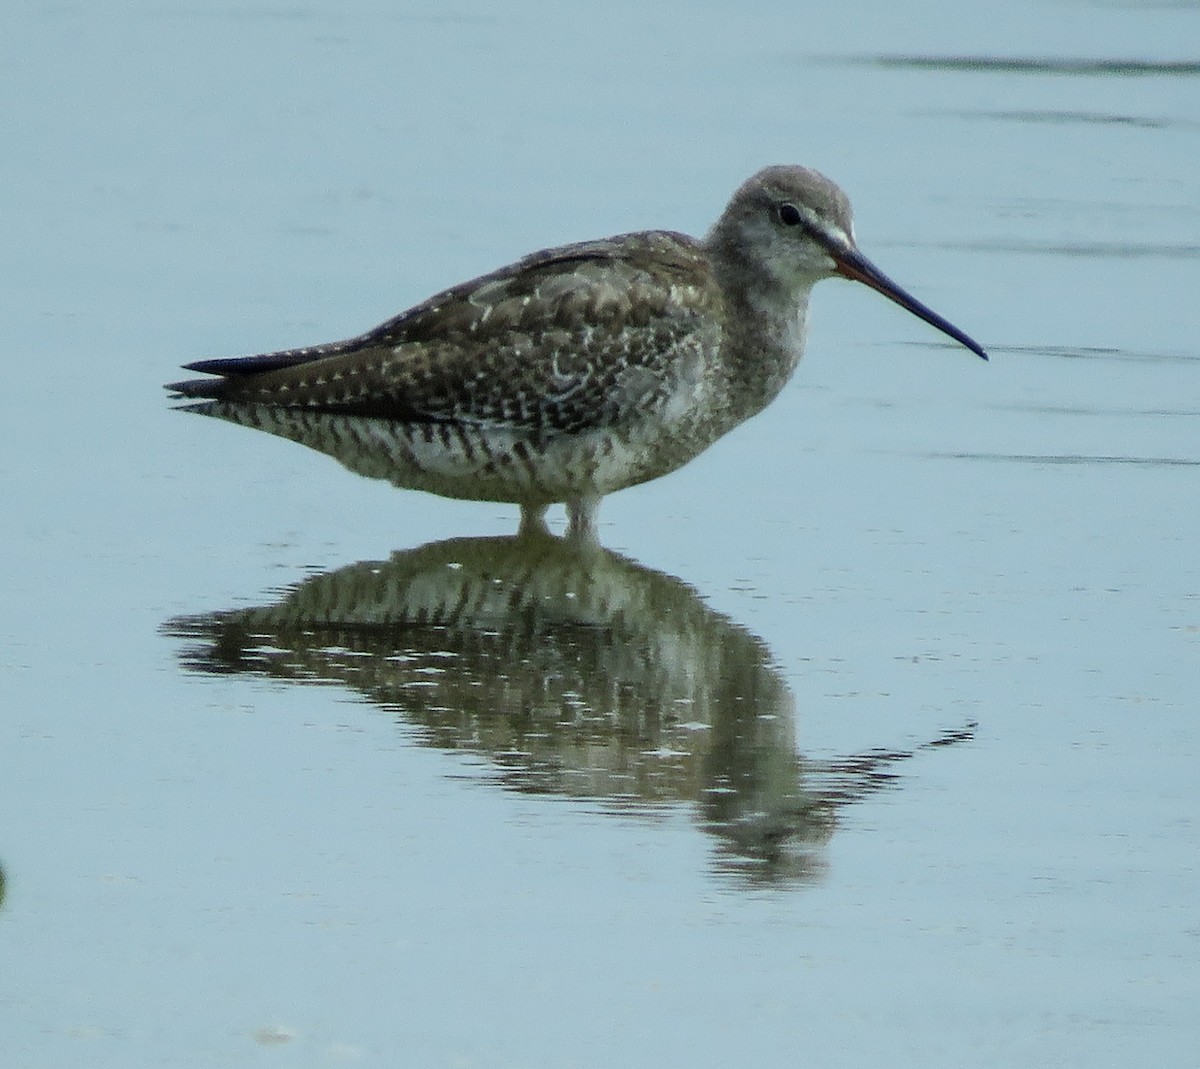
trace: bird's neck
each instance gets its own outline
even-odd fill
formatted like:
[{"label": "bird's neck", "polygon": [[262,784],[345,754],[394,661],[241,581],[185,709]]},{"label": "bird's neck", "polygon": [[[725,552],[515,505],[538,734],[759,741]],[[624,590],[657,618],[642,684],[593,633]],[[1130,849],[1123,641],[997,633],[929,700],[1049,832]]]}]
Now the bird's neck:
[{"label": "bird's neck", "polygon": [[726,320],[725,361],[730,377],[730,387],[740,395],[742,403],[748,411],[757,411],[771,402],[788,382],[803,355],[807,334],[807,321],[810,286],[782,285],[739,285],[735,283],[722,287],[727,309]]}]

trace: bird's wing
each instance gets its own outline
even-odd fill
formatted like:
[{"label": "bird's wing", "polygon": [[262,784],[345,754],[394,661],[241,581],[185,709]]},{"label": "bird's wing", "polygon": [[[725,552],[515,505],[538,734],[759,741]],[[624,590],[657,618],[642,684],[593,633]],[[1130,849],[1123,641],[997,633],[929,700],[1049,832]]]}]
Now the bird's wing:
[{"label": "bird's wing", "polygon": [[440,293],[361,337],[330,345],[232,360],[203,361],[188,368],[222,377],[174,384],[171,388],[187,397],[211,397],[411,421],[452,422],[542,430],[571,430],[608,424],[619,417],[621,407],[644,402],[671,383],[672,366],[714,344],[720,321],[719,299],[702,249],[693,239],[667,232],[648,232],[547,250],[493,273]]}]

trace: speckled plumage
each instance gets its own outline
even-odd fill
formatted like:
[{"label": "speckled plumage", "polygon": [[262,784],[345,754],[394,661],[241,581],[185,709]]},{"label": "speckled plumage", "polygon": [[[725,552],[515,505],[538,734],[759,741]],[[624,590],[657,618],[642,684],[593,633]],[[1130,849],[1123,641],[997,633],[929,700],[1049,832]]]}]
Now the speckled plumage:
[{"label": "speckled plumage", "polygon": [[446,496],[520,503],[525,525],[537,525],[548,504],[567,501],[574,533],[592,534],[596,502],[607,493],[657,477],[680,466],[770,402],[788,380],[802,354],[808,294],[815,281],[839,272],[866,282],[984,355],[980,348],[878,273],[854,247],[848,201],[832,181],[802,167],[775,167],[755,174],[738,192],[704,241],[668,231],[641,232],[541,251],[490,274],[444,291],[359,337],[327,345],[189,365],[189,369],[219,377],[178,382],[168,387],[185,397],[213,399],[192,409],[299,441],[331,455],[357,472]]}]

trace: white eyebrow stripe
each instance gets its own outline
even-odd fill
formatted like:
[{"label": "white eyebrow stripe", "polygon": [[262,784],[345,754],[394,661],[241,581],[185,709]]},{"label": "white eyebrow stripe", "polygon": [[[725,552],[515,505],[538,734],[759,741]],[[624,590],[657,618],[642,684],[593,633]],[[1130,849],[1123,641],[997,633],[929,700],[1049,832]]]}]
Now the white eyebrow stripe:
[{"label": "white eyebrow stripe", "polygon": [[830,252],[844,252],[855,247],[855,242],[852,234],[848,234],[835,224],[817,214],[811,207],[802,204],[794,205],[801,216],[806,232]]}]

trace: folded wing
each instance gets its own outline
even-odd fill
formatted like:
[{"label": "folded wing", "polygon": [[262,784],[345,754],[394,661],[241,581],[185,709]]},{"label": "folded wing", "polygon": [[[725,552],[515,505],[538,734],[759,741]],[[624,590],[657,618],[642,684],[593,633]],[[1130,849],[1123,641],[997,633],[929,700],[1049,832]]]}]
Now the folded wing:
[{"label": "folded wing", "polygon": [[248,402],[416,422],[445,422],[566,432],[611,423],[629,406],[647,403],[658,390],[668,390],[673,366],[703,350],[721,321],[717,292],[699,244],[683,235],[653,231],[547,250],[498,271],[443,292],[360,337],[333,344],[236,359],[201,361],[187,368],[218,377],[179,382],[168,387],[184,397]]}]

